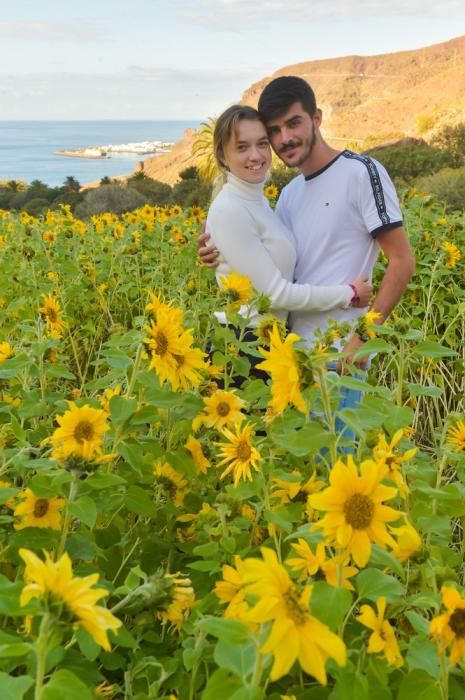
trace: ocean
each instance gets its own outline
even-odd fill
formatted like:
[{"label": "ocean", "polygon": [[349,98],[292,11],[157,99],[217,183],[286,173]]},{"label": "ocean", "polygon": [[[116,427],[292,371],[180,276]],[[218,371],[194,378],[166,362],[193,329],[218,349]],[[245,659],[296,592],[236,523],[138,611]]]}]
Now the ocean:
[{"label": "ocean", "polygon": [[195,120],[177,121],[118,121],[0,121],[0,180],[23,180],[29,183],[34,180],[40,180],[50,186],[60,186],[67,176],[73,176],[82,184],[100,179],[105,177],[132,173],[136,163],[148,157],[135,154],[112,154],[110,159],[88,159],[53,155],[56,150],[70,150],[86,147],[134,142],[152,141],[175,142],[187,128],[198,128],[200,122]]}]

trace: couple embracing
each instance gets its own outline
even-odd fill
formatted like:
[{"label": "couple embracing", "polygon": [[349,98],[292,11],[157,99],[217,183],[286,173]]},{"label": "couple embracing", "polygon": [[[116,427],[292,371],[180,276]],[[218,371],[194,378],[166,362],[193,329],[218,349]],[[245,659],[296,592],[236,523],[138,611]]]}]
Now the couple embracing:
[{"label": "couple embracing", "polygon": [[[233,271],[247,276],[256,290],[270,296],[273,315],[284,319],[290,311],[288,322],[290,330],[311,344],[316,329],[324,330],[330,318],[340,322],[354,322],[362,314],[372,295],[371,278],[374,265],[381,249],[387,259],[387,266],[378,291],[372,302],[378,323],[383,323],[402,295],[414,271],[415,262],[402,222],[402,216],[394,186],[382,165],[370,158],[348,150],[338,151],[325,142],[320,132],[322,116],[311,88],[302,78],[285,75],[270,82],[261,94],[257,111],[247,106],[233,105],[217,119],[214,136],[214,150],[217,163],[225,175],[225,183],[210,207],[205,234],[201,237],[199,253],[204,263],[216,269],[218,279]],[[299,169],[300,174],[283,189],[273,212],[263,194],[263,187],[271,162],[271,147],[287,166]],[[364,339],[354,332],[342,349],[345,360],[351,363],[355,351],[364,344]],[[355,405],[360,397],[348,388],[342,400],[345,406]],[[252,329],[260,319],[253,312],[248,322]],[[355,363],[363,369],[365,358]]]}]

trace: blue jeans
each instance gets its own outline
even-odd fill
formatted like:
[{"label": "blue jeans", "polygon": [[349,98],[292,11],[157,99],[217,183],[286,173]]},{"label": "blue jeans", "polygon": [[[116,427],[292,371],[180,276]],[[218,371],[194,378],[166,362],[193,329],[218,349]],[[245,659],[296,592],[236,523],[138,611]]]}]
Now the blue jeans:
[{"label": "blue jeans", "polygon": [[[356,408],[362,399],[363,394],[362,390],[345,387],[341,387],[340,392],[340,398],[337,410],[339,411],[347,408],[349,409]],[[341,433],[345,438],[353,443],[355,440],[356,436],[353,430],[347,426],[341,418],[337,415],[335,423],[335,427],[336,431]],[[338,451],[344,454],[351,454],[355,451],[353,446],[339,446]],[[366,372],[360,371],[354,377],[363,381],[366,377]],[[328,371],[334,371],[336,366],[329,362],[328,367]]]}]

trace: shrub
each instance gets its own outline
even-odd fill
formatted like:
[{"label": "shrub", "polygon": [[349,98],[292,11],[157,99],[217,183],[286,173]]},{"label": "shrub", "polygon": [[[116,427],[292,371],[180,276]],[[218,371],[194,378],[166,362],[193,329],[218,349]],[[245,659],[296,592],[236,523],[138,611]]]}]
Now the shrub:
[{"label": "shrub", "polygon": [[172,189],[169,184],[156,180],[144,175],[141,178],[141,173],[137,173],[128,179],[127,184],[129,187],[139,192],[145,199],[145,203],[162,206],[166,205],[171,201]]},{"label": "shrub", "polygon": [[431,193],[444,202],[448,211],[461,210],[465,209],[465,166],[458,169],[446,168],[428,177],[419,178],[415,183],[416,188],[421,191],[425,191]]},{"label": "shrub", "polygon": [[423,141],[415,143],[397,144],[381,148],[377,148],[369,151],[369,155],[373,157],[384,165],[393,179],[406,183],[410,183],[416,177],[433,174],[445,167],[454,166],[454,157],[450,152],[432,146]]},{"label": "shrub", "polygon": [[272,184],[276,186],[280,192],[295,176],[299,174],[297,169],[293,168],[288,168],[283,165],[277,165],[271,169],[270,174],[269,180],[267,184]]},{"label": "shrub", "polygon": [[83,202],[79,204],[76,210],[78,216],[86,217],[101,213],[108,211],[117,214],[121,214],[125,212],[133,210],[145,204],[145,198],[138,191],[130,187],[123,187],[116,185],[105,185],[98,188],[88,191]]},{"label": "shrub", "polygon": [[29,200],[24,206],[23,209],[29,214],[33,216],[37,216],[41,214],[49,208],[50,204],[47,198],[42,197],[38,197]]},{"label": "shrub", "polygon": [[452,167],[459,167],[465,163],[465,121],[454,126],[450,125],[444,127],[434,138],[433,145],[440,149],[449,151],[453,156]]}]

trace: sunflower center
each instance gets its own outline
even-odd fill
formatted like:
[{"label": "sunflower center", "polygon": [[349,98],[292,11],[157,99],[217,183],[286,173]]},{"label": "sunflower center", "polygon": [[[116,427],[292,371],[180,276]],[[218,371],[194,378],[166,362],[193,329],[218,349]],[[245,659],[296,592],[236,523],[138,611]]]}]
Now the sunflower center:
[{"label": "sunflower center", "polygon": [[240,440],[237,445],[236,450],[236,455],[239,460],[245,462],[250,458],[251,454],[251,447],[249,443],[245,440]]},{"label": "sunflower center", "polygon": [[183,355],[178,355],[174,354],[173,356],[176,362],[177,368],[181,368],[185,363],[185,356]]},{"label": "sunflower center", "polygon": [[224,401],[220,401],[217,405],[216,409],[217,413],[220,417],[225,417],[229,414],[231,409],[229,404]]},{"label": "sunflower center", "polygon": [[371,523],[374,513],[374,503],[370,498],[362,494],[356,493],[351,496],[344,504],[344,512],[347,523],[357,530],[366,529]]},{"label": "sunflower center", "polygon": [[94,429],[91,423],[87,421],[83,420],[78,423],[74,431],[74,437],[77,442],[81,443],[84,441],[90,441],[94,436]]},{"label": "sunflower center", "polygon": [[159,331],[155,339],[155,354],[162,356],[166,354],[168,350],[168,340],[166,336],[163,332]]},{"label": "sunflower center", "polygon": [[298,599],[295,589],[291,587],[283,594],[283,598],[287,614],[295,624],[300,626],[306,623],[307,616],[307,611],[303,609]]},{"label": "sunflower center", "polygon": [[233,303],[239,301],[241,298],[240,292],[238,290],[230,288],[229,290],[228,288],[227,296],[230,302]]},{"label": "sunflower center", "polygon": [[57,312],[53,308],[49,307],[47,310],[46,315],[50,323],[56,323],[56,322],[58,318]]},{"label": "sunflower center", "polygon": [[451,615],[449,621],[449,626],[454,633],[456,637],[461,638],[465,638],[465,609],[456,609]]},{"label": "sunflower center", "polygon": [[47,499],[39,499],[35,502],[33,512],[34,516],[38,518],[43,517],[46,515],[49,509],[49,503]]}]

